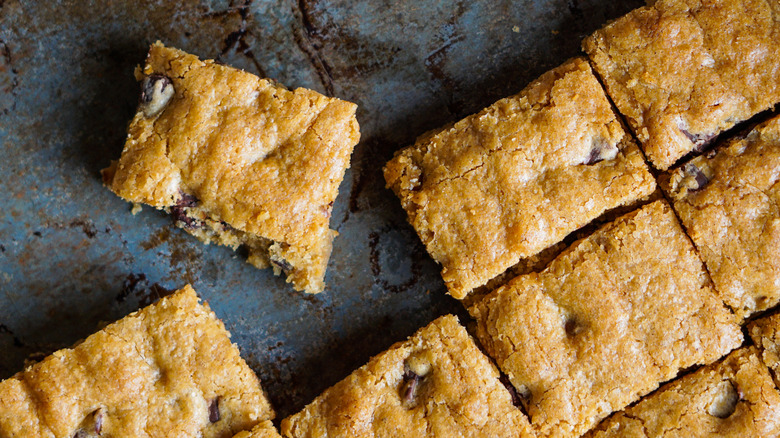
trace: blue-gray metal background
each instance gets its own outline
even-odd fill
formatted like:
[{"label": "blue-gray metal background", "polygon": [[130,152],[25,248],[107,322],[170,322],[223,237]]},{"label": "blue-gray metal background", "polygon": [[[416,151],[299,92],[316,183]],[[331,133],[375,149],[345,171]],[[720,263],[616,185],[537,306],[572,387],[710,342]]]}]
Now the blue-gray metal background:
[{"label": "blue-gray metal background", "polygon": [[[460,305],[446,294],[436,264],[427,256],[393,194],[385,188],[380,168],[394,153],[424,131],[460,118],[524,87],[530,80],[579,52],[581,37],[640,4],[639,0],[482,0],[460,1],[412,0],[246,0],[226,1],[110,0],[32,1],[0,0],[0,288],[0,379],[22,369],[26,357],[68,346],[94,331],[102,321],[113,321],[150,302],[163,292],[191,282],[225,322],[250,365],[258,373],[280,416],[291,414],[374,355],[443,313],[463,312]],[[331,226],[339,231],[328,270],[326,292],[313,297],[296,292],[270,272],[254,269],[225,247],[205,246],[172,225],[170,218],[149,208],[132,217],[129,205],[102,187],[99,170],[121,154],[127,122],[134,112],[139,89],[132,68],[143,61],[148,45],[157,39],[205,58],[214,58],[294,87],[307,87],[358,103],[362,136],[334,207]]]}]

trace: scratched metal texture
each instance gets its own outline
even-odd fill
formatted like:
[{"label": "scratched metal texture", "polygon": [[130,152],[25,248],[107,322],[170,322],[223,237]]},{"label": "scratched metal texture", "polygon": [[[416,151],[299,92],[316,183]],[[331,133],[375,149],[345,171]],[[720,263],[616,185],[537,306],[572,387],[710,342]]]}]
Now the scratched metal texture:
[{"label": "scratched metal texture", "polygon": [[[581,37],[641,4],[637,1],[590,0],[466,1],[402,0],[86,1],[34,1],[0,0],[0,255],[0,379],[22,370],[25,359],[66,347],[93,332],[102,322],[116,320],[170,290],[190,282],[223,320],[251,367],[258,373],[281,418],[297,411],[321,392],[378,353],[440,315],[455,312],[466,318],[461,306],[447,295],[436,264],[428,257],[392,193],[384,188],[381,167],[394,153],[424,131],[458,119],[520,89],[540,74],[578,53]],[[205,246],[175,227],[165,215],[148,207],[134,217],[128,205],[101,186],[99,170],[121,154],[126,125],[134,112],[139,90],[132,73],[135,65],[142,62],[148,45],[156,39],[206,58],[214,58],[294,87],[307,87],[358,103],[362,136],[334,207],[331,226],[339,231],[328,270],[326,292],[313,297],[298,293],[268,271],[254,269],[226,247]]]}]

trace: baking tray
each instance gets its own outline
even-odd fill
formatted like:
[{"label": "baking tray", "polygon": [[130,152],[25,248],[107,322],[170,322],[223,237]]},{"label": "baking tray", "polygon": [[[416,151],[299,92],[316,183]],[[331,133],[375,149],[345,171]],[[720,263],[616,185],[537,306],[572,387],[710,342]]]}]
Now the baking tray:
[{"label": "baking tray", "polygon": [[[250,1],[0,1],[0,202],[0,379],[21,370],[27,357],[38,357],[67,346],[175,288],[190,282],[224,322],[252,368],[258,373],[280,418],[293,413],[373,356],[440,315],[453,312],[468,319],[459,303],[447,296],[436,264],[428,257],[394,195],[385,188],[381,168],[393,153],[427,130],[458,119],[520,89],[543,72],[576,55],[582,38],[608,21],[642,5],[640,1],[585,0],[473,1],[400,0],[326,1],[288,0]],[[362,136],[334,206],[330,225],[338,231],[326,279],[327,291],[319,295],[299,294],[268,270],[255,270],[228,248],[203,245],[172,225],[171,219],[149,207],[133,217],[129,206],[102,186],[99,170],[121,154],[127,124],[135,110],[139,88],[132,75],[135,65],[143,62],[148,45],[157,39],[205,58],[212,58],[295,87],[306,87],[358,103]]]}]

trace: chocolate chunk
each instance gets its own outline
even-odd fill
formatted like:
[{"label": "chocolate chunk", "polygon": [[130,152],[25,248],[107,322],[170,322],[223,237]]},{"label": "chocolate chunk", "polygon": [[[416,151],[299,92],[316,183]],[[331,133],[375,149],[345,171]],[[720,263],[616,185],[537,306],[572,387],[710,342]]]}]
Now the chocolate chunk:
[{"label": "chocolate chunk", "polygon": [[208,408],[209,412],[209,422],[214,423],[219,422],[221,417],[219,407],[219,403],[221,399],[221,396],[218,396],[212,400]]},{"label": "chocolate chunk", "polygon": [[686,174],[690,176],[691,180],[687,187],[689,191],[697,191],[703,188],[709,183],[710,179],[706,176],[702,170],[692,163],[688,163],[684,165],[683,170]]},{"label": "chocolate chunk", "polygon": [[410,370],[406,369],[404,373],[403,378],[404,383],[402,386],[402,399],[405,404],[409,405],[414,401],[417,388],[422,377],[418,375]]},{"label": "chocolate chunk", "polygon": [[686,130],[687,129],[680,128],[680,130],[694,145],[693,151],[698,152],[702,152],[716,136],[715,134],[693,134]]},{"label": "chocolate chunk", "polygon": [[286,273],[290,272],[293,268],[293,266],[287,261],[283,259],[273,259],[273,258],[270,260],[272,264],[280,269],[284,272]]},{"label": "chocolate chunk", "polygon": [[514,406],[519,407],[521,406],[521,398],[516,390],[509,380],[508,376],[501,374],[499,380],[506,388],[510,394],[512,403]]},{"label": "chocolate chunk", "polygon": [[590,151],[583,164],[589,165],[597,163],[604,160],[610,160],[615,158],[618,152],[618,148],[614,145],[604,140],[593,140],[592,148]]},{"label": "chocolate chunk", "polygon": [[180,198],[176,204],[179,207],[193,207],[197,206],[199,202],[198,198],[193,195],[187,194],[180,191]]},{"label": "chocolate chunk", "polygon": [[571,337],[575,336],[583,331],[583,327],[574,319],[570,318],[565,321],[564,327],[566,334]]},{"label": "chocolate chunk", "polygon": [[166,76],[157,74],[153,74],[145,78],[142,82],[142,90],[140,100],[140,107],[145,117],[150,118],[160,114],[168,104],[174,94],[174,88],[171,79]]},{"label": "chocolate chunk", "polygon": [[739,392],[731,381],[726,380],[719,384],[712,402],[708,408],[708,413],[713,416],[723,419],[727,418],[735,412],[737,404],[741,398]]},{"label": "chocolate chunk", "polygon": [[194,229],[201,228],[204,226],[202,222],[195,218],[188,215],[188,207],[180,207],[179,205],[171,207],[171,214],[178,225],[184,228],[190,229]]}]

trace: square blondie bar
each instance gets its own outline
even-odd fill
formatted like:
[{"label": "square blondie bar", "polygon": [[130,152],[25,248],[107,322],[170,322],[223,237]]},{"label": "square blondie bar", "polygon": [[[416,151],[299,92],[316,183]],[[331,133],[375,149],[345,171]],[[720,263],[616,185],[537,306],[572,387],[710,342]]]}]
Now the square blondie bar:
[{"label": "square blondie bar", "polygon": [[291,91],[269,80],[167,47],[158,42],[151,46],[145,66],[135,74],[142,83],[142,95],[137,113],[131,122],[125,147],[119,160],[103,171],[104,182],[117,195],[135,204],[146,204],[172,213],[177,225],[207,243],[212,242],[232,247],[245,246],[249,252],[248,262],[260,268],[272,266],[276,274],[284,272],[297,290],[315,293],[323,290],[325,272],[336,232],[329,228],[329,217],[354,146],[359,141],[359,128],[355,117],[356,105],[301,88]]},{"label": "square blondie bar", "polygon": [[420,137],[414,145],[397,152],[384,171],[387,184],[399,197],[411,223],[431,255],[442,267],[442,275],[451,296],[462,300],[469,292],[501,274],[524,258],[532,256],[557,243],[607,210],[648,196],[655,189],[655,181],[649,172],[641,152],[625,130],[586,60],[576,57],[542,76],[517,95],[500,100],[491,106],[450,126]]},{"label": "square blondie bar", "polygon": [[458,437],[532,437],[527,419],[520,409],[514,406],[512,394],[501,382],[498,371],[481,352],[454,316],[443,316],[420,330],[408,340],[397,344],[372,359],[345,379],[328,389],[300,412],[282,421],[281,432],[286,438],[321,437]]},{"label": "square blondie bar", "polygon": [[756,347],[746,347],[733,352],[720,362],[707,366],[666,385],[634,406],[612,416],[603,422],[593,431],[587,434],[585,438],[619,438],[682,437],[694,438],[715,437],[745,438],[750,437],[780,437],[780,396],[765,365],[760,359]]},{"label": "square blondie bar", "polygon": [[686,367],[713,362],[741,344],[742,334],[734,316],[715,295],[703,265],[666,201],[655,201],[604,226],[563,252],[542,272],[520,276],[490,294],[469,310],[477,321],[476,336],[518,391],[538,436],[580,436],[612,412],[620,410],[651,391]]},{"label": "square blondie bar", "polygon": [[584,40],[583,47],[593,61],[595,70],[604,80],[608,93],[633,129],[650,161],[659,169],[666,170],[687,153],[701,150],[721,132],[780,102],[780,25],[780,4],[775,0],[657,0],[614,21]]},{"label": "square blondie bar", "polygon": [[771,370],[776,383],[780,389],[780,312],[773,315],[765,316],[759,319],[753,321],[748,324],[748,331],[749,335],[753,341],[759,348],[761,352],[761,357],[764,362]]},{"label": "square blondie bar", "polygon": [[780,165],[780,117],[775,117],[752,130],[743,138],[736,138],[708,154],[693,159],[662,177],[661,186],[673,202],[673,206],[698,250],[722,299],[742,318],[780,303]]},{"label": "square blondie bar", "polygon": [[224,327],[205,303],[200,305],[193,289],[187,286],[174,294],[109,325],[72,348],[58,351],[14,376],[0,383],[0,437],[135,437],[139,436],[227,438],[275,415],[261,388],[259,380],[243,360]]}]

